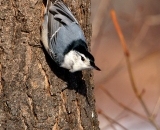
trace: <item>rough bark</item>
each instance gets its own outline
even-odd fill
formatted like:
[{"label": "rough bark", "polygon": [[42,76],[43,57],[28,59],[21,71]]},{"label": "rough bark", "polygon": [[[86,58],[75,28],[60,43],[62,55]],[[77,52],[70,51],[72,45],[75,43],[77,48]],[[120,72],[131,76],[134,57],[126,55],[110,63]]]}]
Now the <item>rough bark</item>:
[{"label": "rough bark", "polygon": [[[41,45],[40,40],[40,27],[42,19],[43,10],[42,6],[45,1],[39,0],[0,0],[0,51],[1,59],[0,70],[1,81],[0,88],[0,130],[50,130],[95,130],[99,129],[98,125],[97,116],[95,109],[95,101],[93,91],[94,87],[93,82],[93,76],[92,72],[88,70],[71,74],[67,70],[60,68],[54,63],[46,52],[43,47],[37,47],[37,45]],[[88,43],[90,43],[91,32],[90,17],[90,0],[66,0],[65,3],[69,6],[76,17],[80,22],[85,33]]]}]

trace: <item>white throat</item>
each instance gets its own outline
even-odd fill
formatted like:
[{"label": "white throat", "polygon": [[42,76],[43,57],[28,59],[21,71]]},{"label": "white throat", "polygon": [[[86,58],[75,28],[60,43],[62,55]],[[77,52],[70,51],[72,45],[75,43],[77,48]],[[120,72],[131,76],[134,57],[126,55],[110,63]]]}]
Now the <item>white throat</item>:
[{"label": "white throat", "polygon": [[[69,69],[70,72],[80,71],[80,70],[93,68],[90,64],[90,60],[87,58],[82,54],[76,51],[72,50],[66,54],[64,58],[64,61],[61,65],[61,67],[68,69]],[[82,60],[82,56],[83,58],[86,60]]]}]

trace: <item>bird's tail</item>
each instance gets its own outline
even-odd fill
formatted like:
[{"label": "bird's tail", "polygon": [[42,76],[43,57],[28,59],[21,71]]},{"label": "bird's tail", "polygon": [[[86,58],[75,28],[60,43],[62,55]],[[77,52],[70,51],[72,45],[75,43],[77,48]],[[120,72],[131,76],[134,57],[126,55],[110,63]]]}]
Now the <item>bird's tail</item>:
[{"label": "bird's tail", "polygon": [[69,25],[70,23],[75,22],[78,24],[78,22],[69,9],[70,8],[67,8],[65,4],[60,0],[58,0],[52,5],[51,5],[49,9],[50,13],[52,13],[54,17],[54,19],[58,21],[63,25],[66,26],[64,25]]},{"label": "bird's tail", "polygon": [[44,9],[43,22],[41,28],[41,40],[44,46],[47,51],[49,50],[49,44],[50,40],[49,40],[52,36],[58,29],[60,27],[60,23],[56,20],[54,18],[53,13],[52,15],[49,11],[49,7],[51,7],[53,5],[51,1],[49,0],[47,0],[47,1],[46,5]]},{"label": "bird's tail", "polygon": [[65,26],[65,25],[69,25],[70,23],[74,22],[78,24],[78,22],[71,12],[61,0],[57,0],[53,3],[49,0],[47,0],[47,3],[44,10],[44,18],[41,29],[41,40],[46,50],[49,51],[49,44],[50,40],[49,39],[54,35],[61,25],[61,24]]}]

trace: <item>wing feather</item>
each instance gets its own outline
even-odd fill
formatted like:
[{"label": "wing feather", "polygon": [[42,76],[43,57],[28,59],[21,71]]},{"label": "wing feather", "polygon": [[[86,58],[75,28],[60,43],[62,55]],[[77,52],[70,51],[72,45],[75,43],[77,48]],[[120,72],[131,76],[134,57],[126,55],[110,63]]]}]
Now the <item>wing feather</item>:
[{"label": "wing feather", "polygon": [[73,22],[77,23],[78,25],[78,22],[69,9],[70,8],[67,8],[65,4],[60,0],[57,0],[51,7],[50,5],[49,11],[53,14],[55,19],[56,19],[61,23],[64,25],[68,25]]}]

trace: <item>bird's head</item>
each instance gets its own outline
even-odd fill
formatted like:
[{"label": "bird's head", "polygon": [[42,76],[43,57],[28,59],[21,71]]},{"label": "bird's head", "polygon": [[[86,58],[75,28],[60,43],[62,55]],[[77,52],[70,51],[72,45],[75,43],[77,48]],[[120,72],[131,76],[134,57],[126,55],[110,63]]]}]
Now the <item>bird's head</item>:
[{"label": "bird's head", "polygon": [[84,53],[79,52],[75,50],[72,50],[65,55],[63,64],[60,66],[67,69],[69,69],[70,72],[74,72],[79,71],[86,69],[95,69],[100,71],[100,69],[95,65],[94,61],[94,57],[87,51]]}]

